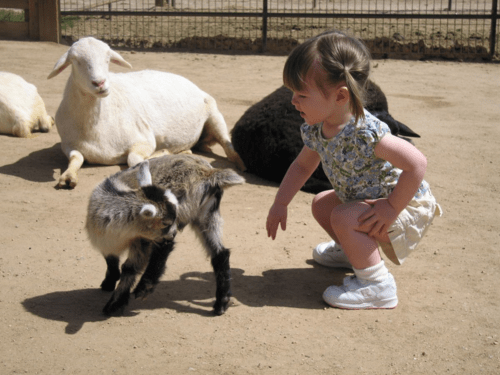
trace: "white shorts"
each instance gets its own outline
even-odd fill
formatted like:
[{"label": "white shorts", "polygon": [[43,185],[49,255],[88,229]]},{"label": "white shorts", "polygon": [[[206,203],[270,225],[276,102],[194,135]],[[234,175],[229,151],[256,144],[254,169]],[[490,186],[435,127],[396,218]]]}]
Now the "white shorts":
[{"label": "white shorts", "polygon": [[435,215],[442,216],[442,211],[440,206],[437,202],[429,189],[422,198],[418,199],[413,198],[405,209],[400,213],[398,217],[388,230],[388,235],[391,242],[387,243],[378,242],[379,246],[390,260],[397,265],[401,265],[409,254],[416,248],[418,244],[425,234],[434,219]]}]

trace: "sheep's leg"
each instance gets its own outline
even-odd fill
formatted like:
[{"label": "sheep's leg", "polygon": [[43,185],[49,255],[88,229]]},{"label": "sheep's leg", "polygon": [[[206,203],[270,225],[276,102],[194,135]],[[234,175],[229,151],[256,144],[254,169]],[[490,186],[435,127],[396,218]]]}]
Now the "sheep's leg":
[{"label": "sheep's leg", "polygon": [[[209,116],[205,125],[206,129],[203,131],[206,133],[207,139],[213,139],[222,146],[229,160],[236,164],[237,168],[244,172],[246,169],[244,163],[238,154],[234,149],[229,136],[228,128],[223,116],[218,109],[215,100],[211,97],[205,100],[206,105],[208,108]],[[203,142],[199,147],[204,148]]]},{"label": "sheep's leg", "polygon": [[52,118],[48,116],[41,116],[38,120],[38,130],[41,132],[45,133],[49,132],[52,127],[54,122]]},{"label": "sheep's leg", "polygon": [[174,241],[170,240],[165,240],[162,244],[151,243],[152,249],[150,259],[145,271],[134,291],[135,298],[139,298],[146,299],[154,290],[159,281],[160,277],[164,274],[166,267],[166,262],[168,257],[174,248]]},{"label": "sheep's leg", "polygon": [[76,150],[72,150],[69,154],[69,164],[67,170],[60,176],[59,181],[57,186],[60,188],[68,187],[73,189],[77,184],[78,180],[77,173],[83,164],[84,160],[83,156],[80,152]]},{"label": "sheep's leg", "polygon": [[121,276],[117,287],[110,299],[103,309],[104,314],[111,315],[123,311],[124,308],[128,303],[130,295],[130,291],[136,279],[136,275],[144,269],[148,261],[150,248],[145,241],[137,240],[130,247],[128,259],[123,264],[121,270]]},{"label": "sheep's leg", "polygon": [[107,269],[105,278],[101,284],[101,288],[103,291],[107,291],[111,292],[115,289],[116,283],[120,278],[119,261],[119,257],[112,255],[105,257],[105,260],[107,265]]},{"label": "sheep's leg", "polygon": [[12,130],[13,135],[17,137],[24,138],[29,138],[31,134],[30,126],[28,121],[21,121],[13,127]]},{"label": "sheep's leg", "polygon": [[129,151],[127,158],[127,163],[129,167],[131,167],[147,159],[152,155],[155,150],[156,146],[145,142],[140,142],[133,144]]}]

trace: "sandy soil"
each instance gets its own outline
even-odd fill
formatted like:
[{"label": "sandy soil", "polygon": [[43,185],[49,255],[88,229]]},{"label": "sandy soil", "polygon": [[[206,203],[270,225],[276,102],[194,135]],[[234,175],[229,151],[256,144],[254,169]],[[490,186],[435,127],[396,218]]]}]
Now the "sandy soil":
[{"label": "sandy soil", "polygon": [[[225,244],[232,249],[233,305],[222,317],[213,317],[210,312],[216,290],[209,262],[189,229],[178,236],[178,246],[156,291],[147,301],[132,300],[124,317],[105,318],[100,311],[110,296],[99,289],[106,267],[101,255],[91,248],[83,227],[89,193],[104,177],[120,170],[119,166],[85,166],[81,171],[79,185],[73,190],[55,190],[56,180],[67,165],[56,130],[28,139],[0,136],[0,186],[3,204],[0,213],[0,307],[0,374],[307,374],[496,374],[500,373],[500,293],[497,285],[500,265],[499,240],[499,197],[500,176],[498,139],[500,65],[446,62],[376,61],[373,78],[387,94],[392,115],[422,135],[415,143],[430,160],[426,177],[446,214],[435,221],[423,243],[402,266],[388,265],[397,280],[400,303],[394,311],[347,311],[330,308],[322,302],[321,295],[326,286],[341,282],[346,270],[332,270],[312,264],[311,247],[328,239],[309,214],[312,195],[300,192],[291,205],[288,230],[273,241],[265,236],[265,218],[278,187],[246,173],[247,184],[227,190],[222,205]],[[122,53],[136,70],[151,68],[171,71],[188,77],[217,99],[230,128],[248,107],[280,86],[284,57],[167,53]],[[67,47],[48,43],[0,41],[0,71],[16,72],[37,86],[51,115],[55,115],[69,70],[50,80],[45,78]],[[201,155],[218,167],[231,167],[219,146],[213,154]]]}]

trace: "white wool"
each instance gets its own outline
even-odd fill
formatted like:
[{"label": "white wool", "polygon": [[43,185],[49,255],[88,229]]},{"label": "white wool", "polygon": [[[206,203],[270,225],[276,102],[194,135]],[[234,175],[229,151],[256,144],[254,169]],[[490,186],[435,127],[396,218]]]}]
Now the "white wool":
[{"label": "white wool", "polygon": [[21,77],[15,74],[7,72],[0,72],[0,133],[5,134],[14,135],[20,137],[28,137],[33,130],[49,131],[53,124],[53,119],[48,115],[43,101],[34,85],[27,82]]},{"label": "white wool", "polygon": [[57,129],[61,137],[61,145],[70,162],[68,168],[60,177],[59,186],[75,186],[77,182],[77,173],[84,160],[90,163],[112,165],[125,163],[132,166],[148,158],[158,149],[165,149],[167,153],[177,153],[190,150],[199,140],[204,128],[208,123],[207,132],[222,145],[229,158],[244,168],[241,160],[232,147],[225,121],[218,110],[214,99],[186,78],[170,73],[149,70],[117,74],[109,72],[109,61],[122,66],[132,66],[106,44],[91,37],[81,39],[77,42],[61,57],[47,78],[52,78],[71,65],[72,72],[67,82],[62,101],[56,114]]}]

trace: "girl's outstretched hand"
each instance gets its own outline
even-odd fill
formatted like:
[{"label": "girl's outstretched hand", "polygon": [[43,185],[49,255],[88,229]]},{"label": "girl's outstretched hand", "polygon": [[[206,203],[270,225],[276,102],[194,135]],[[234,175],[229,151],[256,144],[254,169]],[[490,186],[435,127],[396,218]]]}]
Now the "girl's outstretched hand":
[{"label": "girl's outstretched hand", "polygon": [[372,207],[357,218],[360,223],[360,230],[366,233],[371,237],[376,237],[385,236],[390,226],[397,218],[399,213],[397,211],[389,202],[386,198],[380,199],[366,199],[363,201]]},{"label": "girl's outstretched hand", "polygon": [[268,215],[266,223],[267,235],[274,240],[276,237],[278,226],[280,223],[282,231],[286,231],[287,211],[287,206],[282,205],[275,203],[271,208]]}]

